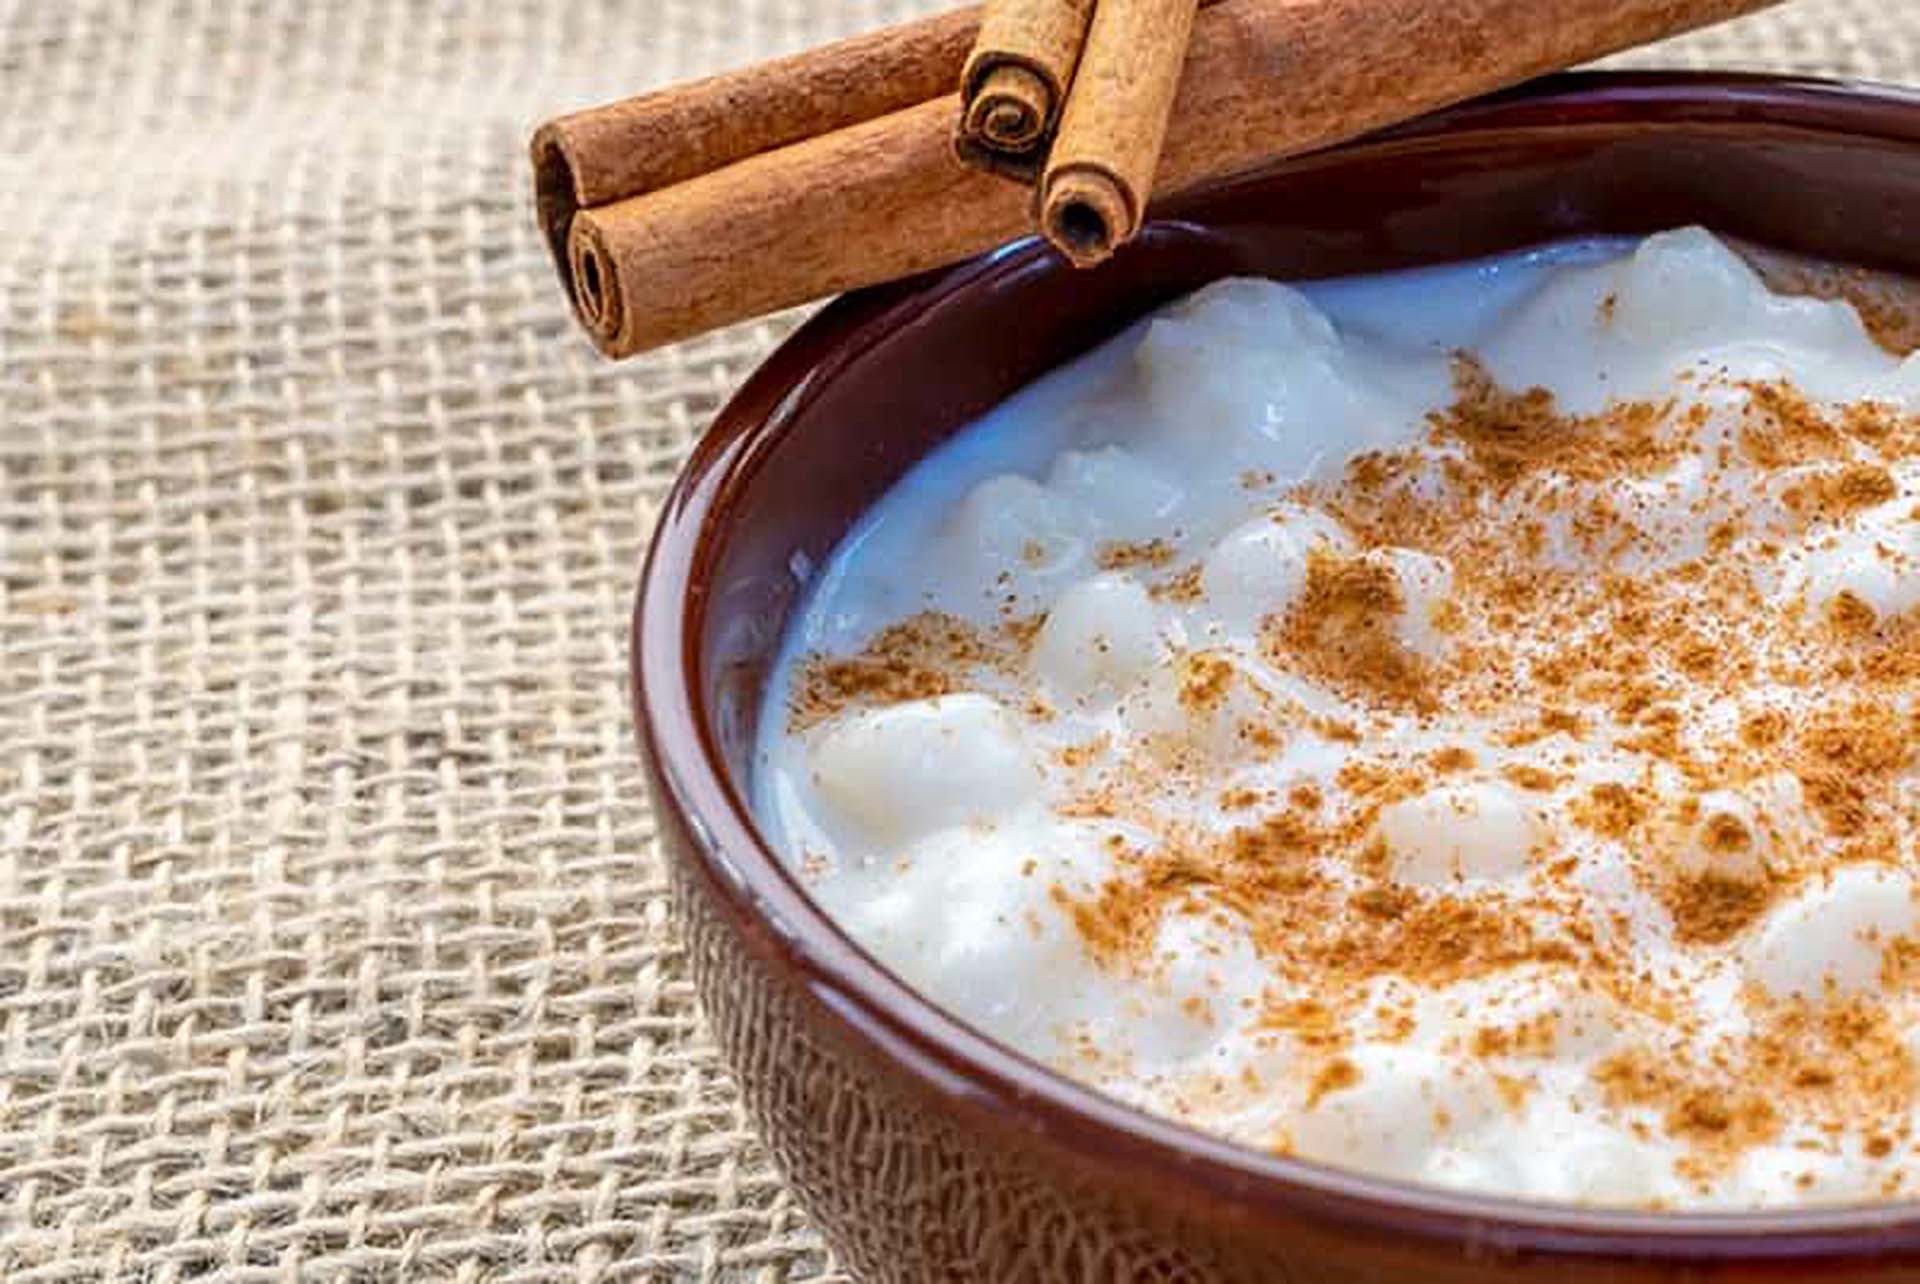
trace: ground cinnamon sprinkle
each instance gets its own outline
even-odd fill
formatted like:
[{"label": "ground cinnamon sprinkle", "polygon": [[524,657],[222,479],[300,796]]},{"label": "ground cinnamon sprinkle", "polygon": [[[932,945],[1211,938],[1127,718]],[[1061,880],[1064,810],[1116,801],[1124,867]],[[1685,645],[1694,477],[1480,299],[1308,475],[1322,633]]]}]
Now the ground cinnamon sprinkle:
[{"label": "ground cinnamon sprinkle", "polygon": [[1310,1107],[1330,1093],[1349,1088],[1361,1082],[1361,1073],[1353,1062],[1345,1058],[1336,1058],[1325,1065],[1315,1076],[1309,1088],[1306,1104]]},{"label": "ground cinnamon sprinkle", "polygon": [[1295,1001],[1271,1004],[1262,1009],[1260,1023],[1261,1028],[1288,1032],[1301,1047],[1327,1053],[1346,1047],[1352,1040],[1343,1015],[1326,1003],[1311,998]]},{"label": "ground cinnamon sprinkle", "polygon": [[1594,1077],[1606,1105],[1615,1109],[1637,1107],[1658,1110],[1662,1129],[1671,1137],[1688,1142],[1722,1163],[1750,1145],[1771,1140],[1779,1131],[1781,1120],[1775,1105],[1761,1092],[1721,1083],[1706,1083],[1676,1066],[1670,1054],[1636,1050],[1613,1055],[1595,1068]]},{"label": "ground cinnamon sprinkle", "polygon": [[1200,601],[1204,597],[1201,569],[1198,565],[1187,568],[1170,577],[1155,582],[1149,586],[1149,593],[1154,599],[1178,603],[1191,603]]},{"label": "ground cinnamon sprinkle", "polygon": [[1527,791],[1546,792],[1555,789],[1563,778],[1548,770],[1528,764],[1509,764],[1501,769],[1501,777]]},{"label": "ground cinnamon sprinkle", "polygon": [[1754,1092],[1740,1093],[1730,1098],[1715,1090],[1695,1090],[1684,1094],[1667,1109],[1663,1122],[1669,1135],[1703,1146],[1734,1152],[1773,1139],[1779,1132],[1781,1121],[1777,1108],[1766,1096]]},{"label": "ground cinnamon sprinkle", "polygon": [[1820,475],[1789,488],[1783,494],[1784,501],[1797,511],[1828,517],[1845,517],[1896,498],[1898,487],[1891,472],[1882,465],[1862,462],[1845,464],[1835,472]]},{"label": "ground cinnamon sprinkle", "polygon": [[1219,797],[1219,804],[1223,810],[1234,811],[1246,810],[1260,803],[1266,796],[1262,791],[1243,786],[1238,786],[1222,791]]},{"label": "ground cinnamon sprinkle", "polygon": [[1109,737],[1100,735],[1086,741],[1066,746],[1058,751],[1057,758],[1063,766],[1076,769],[1084,767],[1100,758],[1107,751],[1110,741]]},{"label": "ground cinnamon sprinkle", "polygon": [[1243,862],[1264,862],[1310,854],[1324,849],[1328,840],[1327,832],[1316,819],[1289,810],[1275,813],[1256,823],[1231,831],[1223,841],[1224,848],[1233,860]]},{"label": "ground cinnamon sprinkle", "polygon": [[1011,616],[1002,620],[1000,624],[1000,632],[1005,638],[1009,647],[1016,653],[1024,653],[1032,646],[1046,620],[1045,613]]},{"label": "ground cinnamon sprinkle", "polygon": [[1470,1046],[1473,1055],[1482,1058],[1515,1056],[1541,1058],[1553,1055],[1559,1035],[1559,1019],[1553,1014],[1543,1014],[1509,1026],[1482,1026],[1473,1033]]},{"label": "ground cinnamon sprinkle", "polygon": [[1215,653],[1195,653],[1181,658],[1179,697],[1182,704],[1191,710],[1202,711],[1216,709],[1224,699],[1235,678],[1235,670],[1232,662]]},{"label": "ground cinnamon sprinkle", "polygon": [[1305,588],[1284,616],[1269,620],[1263,628],[1264,651],[1279,665],[1310,674],[1336,688],[1355,691],[1392,706],[1431,709],[1434,697],[1425,663],[1402,644],[1396,632],[1404,602],[1397,577],[1390,566],[1362,558],[1345,558],[1318,549],[1309,555]]},{"label": "ground cinnamon sprinkle", "polygon": [[967,622],[949,614],[926,611],[890,625],[874,637],[861,652],[849,657],[810,656],[800,668],[789,713],[789,728],[797,733],[855,707],[872,707],[946,695],[964,688],[976,668],[1001,662],[1007,653]]},{"label": "ground cinnamon sprinkle", "polygon": [[1324,941],[1306,943],[1306,952],[1325,969],[1353,980],[1391,973],[1424,985],[1442,985],[1515,967],[1527,963],[1570,964],[1577,954],[1566,942],[1541,938],[1521,916],[1491,896],[1467,897],[1439,896],[1396,905],[1394,891],[1383,889],[1370,901],[1363,892],[1353,903],[1356,910]]},{"label": "ground cinnamon sprinkle", "polygon": [[1787,715],[1776,709],[1760,709],[1747,714],[1741,719],[1740,734],[1743,741],[1751,749],[1765,749],[1778,743],[1786,736],[1789,726]]},{"label": "ground cinnamon sprinkle", "polygon": [[1608,838],[1625,839],[1631,836],[1650,814],[1653,803],[1646,789],[1614,782],[1592,785],[1583,796],[1568,803],[1568,814],[1576,823]]},{"label": "ground cinnamon sprinkle", "polygon": [[1882,704],[1856,701],[1837,703],[1820,714],[1800,739],[1803,750],[1812,761],[1856,775],[1869,776],[1883,775],[1904,769],[1915,755],[1914,722]]},{"label": "ground cinnamon sprinkle", "polygon": [[1859,640],[1870,636],[1879,624],[1878,614],[1871,605],[1850,590],[1843,590],[1831,599],[1827,608],[1827,618],[1837,635],[1846,640]]},{"label": "ground cinnamon sprinkle", "polygon": [[1843,430],[1853,437],[1873,442],[1881,442],[1891,436],[1900,425],[1900,420],[1891,408],[1882,403],[1862,401],[1849,404],[1842,412],[1841,421]]},{"label": "ground cinnamon sprinkle", "polygon": [[1774,1139],[1788,1117],[1830,1132],[1862,1130],[1881,1140],[1882,1154],[1911,1137],[1909,1118],[1919,1083],[1898,1024],[1878,1000],[1861,998],[1828,1003],[1780,1002],[1749,996],[1754,1022],[1751,1032],[1696,1056],[1672,1047],[1634,1047],[1613,1055],[1595,1067],[1593,1075],[1605,1105],[1616,1111],[1640,1109],[1656,1112],[1663,1132],[1696,1148],[1698,1172],[1709,1173],[1750,1145]]},{"label": "ground cinnamon sprinkle", "polygon": [[1772,886],[1767,880],[1743,880],[1710,873],[1693,877],[1667,880],[1662,886],[1661,899],[1673,921],[1676,940],[1685,945],[1720,945],[1736,936],[1765,912],[1772,900]]},{"label": "ground cinnamon sprinkle", "polygon": [[1900,1028],[1883,1003],[1867,996],[1817,1006],[1804,1002],[1768,1004],[1755,1000],[1762,1018],[1746,1059],[1750,1070],[1783,1093],[1814,1097],[1816,1109],[1832,1121],[1855,1125],[1881,1119],[1891,1133],[1904,1134],[1916,1087],[1916,1067]]},{"label": "ground cinnamon sprinkle", "polygon": [[1869,833],[1877,814],[1876,795],[1886,792],[1879,782],[1913,762],[1920,739],[1911,717],[1903,717],[1884,705],[1861,701],[1834,705],[1825,710],[1799,738],[1796,771],[1807,800],[1832,835],[1856,840]]},{"label": "ground cinnamon sprinkle", "polygon": [[1538,388],[1515,393],[1500,387],[1475,359],[1463,356],[1456,359],[1454,373],[1456,399],[1451,407],[1429,418],[1437,438],[1464,444],[1474,464],[1497,484],[1509,484],[1525,475],[1550,469],[1572,477],[1589,480],[1644,475],[1672,463],[1679,449],[1657,431],[1673,406],[1648,403],[1621,403],[1600,416],[1572,416],[1561,413],[1551,392]]},{"label": "ground cinnamon sprinkle", "polygon": [[1089,953],[1105,966],[1124,969],[1138,964],[1147,958],[1164,912],[1174,903],[1185,898],[1207,878],[1203,870],[1178,861],[1159,861],[1144,867],[1138,882],[1109,881],[1092,900],[1078,899],[1058,885],[1049,890],[1051,899],[1067,912]]},{"label": "ground cinnamon sprinkle", "polygon": [[1828,832],[1838,837],[1849,838],[1859,835],[1867,828],[1871,818],[1870,794],[1865,783],[1838,770],[1809,765],[1800,771],[1799,777],[1805,796],[1815,813],[1822,819]]},{"label": "ground cinnamon sprinkle", "polygon": [[1578,956],[1570,942],[1540,935],[1518,908],[1494,896],[1424,896],[1378,881],[1349,893],[1321,870],[1320,862],[1351,852],[1362,865],[1369,822],[1331,825],[1289,809],[1233,830],[1222,838],[1178,843],[1133,858],[1091,898],[1076,898],[1058,888],[1054,893],[1091,954],[1110,966],[1137,967],[1149,960],[1155,933],[1166,911],[1217,904],[1235,912],[1264,958],[1286,975],[1317,978],[1327,995],[1370,977],[1394,973],[1425,985],[1441,984],[1527,964],[1569,964]]},{"label": "ground cinnamon sprinkle", "polygon": [[1870,639],[1855,635],[1854,642],[1871,641],[1874,645],[1862,654],[1859,675],[1866,682],[1897,690],[1920,688],[1920,608],[1888,620],[1878,621]]},{"label": "ground cinnamon sprinkle", "polygon": [[1346,762],[1335,775],[1335,782],[1339,788],[1373,809],[1414,796],[1428,785],[1430,778],[1425,770],[1380,759],[1353,758]]},{"label": "ground cinnamon sprinkle", "polygon": [[1167,539],[1155,538],[1141,541],[1110,541],[1101,545],[1096,552],[1096,564],[1106,571],[1141,567],[1160,568],[1170,564],[1176,555],[1175,547]]},{"label": "ground cinnamon sprinkle", "polygon": [[1742,448],[1755,463],[1770,468],[1843,457],[1848,439],[1797,387],[1783,381],[1751,382],[1745,385],[1750,401],[1750,411],[1743,421],[1739,438]]}]

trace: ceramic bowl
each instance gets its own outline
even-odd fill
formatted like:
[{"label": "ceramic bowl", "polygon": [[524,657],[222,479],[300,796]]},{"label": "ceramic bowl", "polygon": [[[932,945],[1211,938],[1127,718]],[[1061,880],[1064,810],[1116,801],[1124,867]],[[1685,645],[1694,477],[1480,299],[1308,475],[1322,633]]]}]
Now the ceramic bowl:
[{"label": "ceramic bowl", "polygon": [[810,575],[854,520],[913,462],[995,402],[1158,305],[1228,273],[1299,279],[1439,262],[1593,233],[1641,234],[1690,222],[1776,247],[1877,268],[1920,271],[1920,96],[1885,88],[1763,77],[1593,74],[1556,77],[1171,203],[1136,243],[1095,273],[1076,273],[1033,242],[830,306],[773,354],[711,426],[668,500],[640,585],[633,640],[635,715],[699,992],[758,1129],[842,1260],[863,1280],[1351,1282],[1821,1280],[1920,1277],[1920,1204],[1733,1215],[1636,1213],[1572,1208],[1417,1187],[1239,1147],[1123,1107],[1010,1051],[936,1010],[838,931],[754,829],[747,780],[763,683]]}]

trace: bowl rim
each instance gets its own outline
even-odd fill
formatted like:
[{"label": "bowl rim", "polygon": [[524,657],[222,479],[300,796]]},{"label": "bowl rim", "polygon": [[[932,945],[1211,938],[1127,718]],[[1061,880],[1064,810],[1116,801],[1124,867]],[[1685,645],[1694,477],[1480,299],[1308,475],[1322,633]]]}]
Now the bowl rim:
[{"label": "bowl rim", "polygon": [[[1269,1217],[1316,1221],[1344,1229],[1437,1241],[1478,1252],[1626,1258],[1656,1262],[1838,1258],[1920,1251],[1920,1200],[1762,1211],[1674,1212],[1597,1208],[1444,1189],[1253,1149],[1120,1103],[995,1041],[934,1006],[843,933],[760,835],[747,802],[733,787],[706,706],[701,649],[710,585],[702,579],[735,516],[737,494],[810,391],[829,381],[882,337],[914,324],[955,295],[1037,266],[1047,249],[1029,237],[953,267],[842,297],[801,326],[754,371],[696,444],[664,501],[640,575],[630,633],[631,695],[637,739],[653,773],[660,822],[687,829],[693,868],[744,942],[811,995],[838,1031],[985,1133],[1018,1137],[1081,1169],[1151,1172],[1157,1199],[1256,1224]],[[1885,145],[1920,145],[1920,91],[1870,82],[1757,73],[1677,71],[1562,72],[1330,150],[1344,154],[1443,135],[1563,129],[1586,121],[1764,125]],[[1204,216],[1205,191],[1168,207]],[[1253,173],[1213,190],[1262,181]]]}]

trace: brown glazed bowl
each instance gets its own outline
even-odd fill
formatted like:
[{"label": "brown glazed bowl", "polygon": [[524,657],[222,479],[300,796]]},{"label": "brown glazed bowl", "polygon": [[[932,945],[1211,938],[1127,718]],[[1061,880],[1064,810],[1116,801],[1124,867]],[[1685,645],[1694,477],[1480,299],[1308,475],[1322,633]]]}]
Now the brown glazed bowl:
[{"label": "brown glazed bowl", "polygon": [[928,449],[1017,388],[1163,302],[1228,273],[1302,279],[1478,256],[1578,234],[1647,232],[1693,222],[1768,245],[1876,268],[1920,271],[1920,93],[1761,76],[1633,75],[1560,76],[1170,204],[1140,240],[1099,271],[1076,274],[1031,242],[829,307],[773,355],[718,418],[671,494],[640,584],[633,642],[635,712],[700,994],[759,1129],[841,1258],[866,1281],[1289,1281],[1293,1283],[1920,1279],[1920,1203],[1754,1214],[1666,1214],[1593,1211],[1415,1187],[1238,1147],[1120,1106],[1021,1057],[936,1010],[838,932],[754,829],[747,780],[763,682],[809,576],[861,512]]}]

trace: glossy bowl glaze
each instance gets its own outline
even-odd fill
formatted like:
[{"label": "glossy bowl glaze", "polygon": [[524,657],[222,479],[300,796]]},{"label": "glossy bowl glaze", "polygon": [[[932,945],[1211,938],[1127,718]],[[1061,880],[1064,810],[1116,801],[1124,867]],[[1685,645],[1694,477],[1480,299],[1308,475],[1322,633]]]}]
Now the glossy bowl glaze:
[{"label": "glossy bowl glaze", "polygon": [[763,683],[809,575],[862,511],[928,449],[1011,392],[1163,302],[1226,274],[1300,279],[1439,262],[1588,233],[1643,233],[1692,222],[1777,247],[1878,268],[1920,272],[1920,96],[1874,87],[1757,77],[1582,74],[1551,79],[1177,202],[1107,267],[1080,275],[1032,243],[830,306],[774,354],[716,420],[671,495],[643,574],[633,636],[635,713],[699,989],[759,1129],[845,1263],[871,1281],[1372,1281],[1920,1279],[1920,1204],[1744,1215],[1596,1212],[1414,1187],[1237,1147],[1122,1107],[1015,1054],[935,1010],[837,931],[756,832],[747,804],[750,754]]}]

